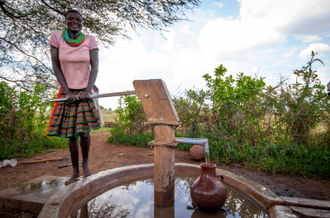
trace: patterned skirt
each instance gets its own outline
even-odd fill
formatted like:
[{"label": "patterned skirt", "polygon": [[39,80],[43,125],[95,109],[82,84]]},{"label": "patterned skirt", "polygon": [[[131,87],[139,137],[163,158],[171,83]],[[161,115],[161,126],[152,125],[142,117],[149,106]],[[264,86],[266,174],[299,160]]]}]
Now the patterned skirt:
[{"label": "patterned skirt", "polygon": [[[71,104],[66,101],[64,102],[59,102],[57,106],[50,124],[47,134],[49,136],[56,136],[68,138],[80,136],[93,130],[99,129],[101,126],[100,115],[95,104],[94,99],[88,99],[83,101],[77,101]],[[82,90],[71,90],[73,94],[77,95]],[[65,98],[65,93],[61,92],[60,98]]]}]

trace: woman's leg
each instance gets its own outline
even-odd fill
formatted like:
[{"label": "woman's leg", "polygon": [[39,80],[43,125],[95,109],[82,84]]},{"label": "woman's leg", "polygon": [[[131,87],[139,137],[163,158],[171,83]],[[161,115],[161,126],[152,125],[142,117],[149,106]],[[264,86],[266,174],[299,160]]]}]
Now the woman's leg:
[{"label": "woman's leg", "polygon": [[81,136],[80,141],[81,151],[82,149],[83,162],[82,167],[83,165],[83,177],[86,178],[91,175],[91,173],[88,166],[88,162],[89,152],[91,141],[90,133],[85,133],[85,134]]},{"label": "woman's leg", "polygon": [[69,185],[74,182],[76,181],[79,176],[79,172],[78,161],[79,158],[78,153],[78,138],[76,137],[71,137],[73,138],[69,138],[69,148],[72,162],[73,170],[73,174],[70,179],[65,182],[65,185]]}]

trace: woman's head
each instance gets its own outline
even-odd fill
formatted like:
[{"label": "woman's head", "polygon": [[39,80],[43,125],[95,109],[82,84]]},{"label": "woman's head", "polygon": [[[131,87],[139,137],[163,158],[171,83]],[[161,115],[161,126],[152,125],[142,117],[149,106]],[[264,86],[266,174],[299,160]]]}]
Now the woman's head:
[{"label": "woman's head", "polygon": [[76,32],[80,32],[82,28],[82,15],[76,10],[70,10],[66,13],[65,18],[66,16],[66,24],[69,31]]}]

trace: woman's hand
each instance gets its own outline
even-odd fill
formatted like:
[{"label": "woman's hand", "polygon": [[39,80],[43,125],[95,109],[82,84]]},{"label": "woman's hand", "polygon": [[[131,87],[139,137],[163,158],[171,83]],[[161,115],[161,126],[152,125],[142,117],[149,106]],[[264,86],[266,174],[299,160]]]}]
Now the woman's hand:
[{"label": "woman's hand", "polygon": [[69,103],[74,103],[77,99],[75,95],[73,93],[69,92],[70,93],[66,94],[66,97],[65,97]]},{"label": "woman's hand", "polygon": [[79,100],[84,100],[88,99],[88,98],[90,94],[89,93],[85,91],[81,91],[78,95],[77,98],[78,96]]}]

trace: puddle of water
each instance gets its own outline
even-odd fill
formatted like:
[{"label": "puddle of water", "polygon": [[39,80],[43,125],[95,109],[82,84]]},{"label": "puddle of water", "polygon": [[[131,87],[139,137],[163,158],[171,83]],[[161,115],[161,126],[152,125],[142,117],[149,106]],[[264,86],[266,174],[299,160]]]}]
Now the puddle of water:
[{"label": "puddle of water", "polygon": [[133,182],[118,186],[96,197],[77,210],[73,211],[71,214],[71,218],[87,218],[105,217],[128,218],[198,218],[249,217],[268,217],[267,213],[263,208],[256,204],[245,194],[226,184],[225,184],[228,194],[225,207],[230,208],[228,212],[220,211],[213,213],[207,213],[200,211],[187,209],[187,205],[191,205],[190,189],[190,185],[194,182],[197,177],[193,177],[185,175],[176,175],[175,182],[175,205],[168,207],[159,207],[154,205],[154,192],[152,175],[147,179],[138,179]]},{"label": "puddle of water", "polygon": [[57,178],[53,179],[49,179],[51,180],[45,179],[41,180],[38,182],[33,183],[29,184],[24,184],[14,187],[19,190],[21,194],[27,193],[31,194],[35,194],[39,196],[40,198],[43,197],[47,198],[47,199],[52,195],[64,187],[64,183],[66,179],[67,178]]}]

